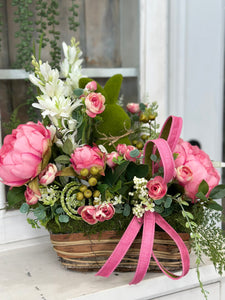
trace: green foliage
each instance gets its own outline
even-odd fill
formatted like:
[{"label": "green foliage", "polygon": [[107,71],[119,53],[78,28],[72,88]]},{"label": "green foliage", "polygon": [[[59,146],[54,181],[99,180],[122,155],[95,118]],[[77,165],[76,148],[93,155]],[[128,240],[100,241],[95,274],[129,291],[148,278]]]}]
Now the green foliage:
[{"label": "green foliage", "polygon": [[10,209],[14,208],[12,209],[20,208],[21,204],[25,201],[25,197],[24,194],[26,187],[24,186],[20,186],[22,187],[14,187],[8,191],[7,196],[7,200],[8,208]]},{"label": "green foliage", "polygon": [[[112,151],[117,144],[121,143],[130,144],[129,136],[123,135],[129,130],[131,125],[131,121],[128,115],[118,103],[118,99],[123,77],[119,74],[113,76],[108,80],[103,88],[97,83],[97,92],[102,93],[105,97],[106,101],[105,103],[106,107],[104,111],[101,115],[102,121],[96,124],[96,129],[94,133],[94,139],[97,144],[102,144],[106,147],[108,151]],[[93,80],[89,78],[81,78],[79,82],[79,87],[84,88],[87,83]]]},{"label": "green foliage", "polygon": [[[0,12],[0,53],[2,49],[2,29],[3,23],[2,19],[2,15]],[[1,1],[0,4],[0,8],[3,7],[3,3]]]},{"label": "green foliage", "polygon": [[71,14],[72,15],[68,17],[69,29],[74,31],[75,33],[79,25],[79,21],[78,23],[76,20],[78,16],[77,8],[78,10],[79,6],[79,5],[75,4],[76,0],[71,0],[71,8],[70,6],[69,11]]}]

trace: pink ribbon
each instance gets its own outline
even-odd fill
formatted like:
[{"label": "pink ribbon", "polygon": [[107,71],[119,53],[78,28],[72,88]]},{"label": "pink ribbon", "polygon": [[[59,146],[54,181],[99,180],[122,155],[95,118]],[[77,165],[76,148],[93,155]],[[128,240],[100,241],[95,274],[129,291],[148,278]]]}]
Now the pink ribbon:
[{"label": "pink ribbon", "polygon": [[[154,212],[146,211],[143,217],[138,219],[136,216],[134,216],[119,242],[111,255],[103,266],[96,275],[107,277],[115,270],[127,252],[137,235],[143,225],[143,230],[139,258],[135,274],[130,284],[136,284],[143,279],[148,269],[151,257],[153,257],[159,267],[164,274],[174,280],[176,280],[184,276],[188,273],[190,265],[190,261],[188,249],[179,235],[158,213]],[[149,156],[157,151],[160,156],[162,165],[164,169],[164,180],[167,184],[173,177],[174,173],[174,161],[172,153],[178,141],[181,132],[182,124],[182,119],[174,116],[170,116],[165,123],[158,139],[147,142],[144,149],[145,163],[148,163],[150,168],[150,175],[154,174],[154,165]],[[181,275],[176,275],[165,268],[158,260],[153,251],[154,236],[155,230],[155,223],[159,226],[174,240],[180,252],[182,264],[182,271]]]}]

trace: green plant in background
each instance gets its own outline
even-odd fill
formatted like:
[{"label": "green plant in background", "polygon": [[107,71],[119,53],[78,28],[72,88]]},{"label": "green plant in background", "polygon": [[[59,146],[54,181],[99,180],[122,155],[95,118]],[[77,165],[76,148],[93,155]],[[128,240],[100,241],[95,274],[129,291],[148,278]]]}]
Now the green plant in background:
[{"label": "green plant in background", "polygon": [[[45,0],[12,0],[12,4],[15,8],[14,16],[15,15],[14,21],[18,24],[18,29],[15,34],[15,38],[17,39],[16,49],[16,60],[13,66],[20,69],[24,69],[29,72],[34,70],[31,61],[31,56],[34,55],[39,61],[41,58],[41,52],[46,46],[50,46],[50,54],[51,58],[49,62],[52,68],[58,68],[61,55],[61,50],[59,46],[60,32],[57,28],[60,28],[59,15],[59,0],[53,0],[49,1]],[[38,117],[37,113],[33,108],[31,104],[34,102],[38,91],[32,86],[28,80],[26,82],[26,93],[27,99],[23,105],[27,105],[28,109],[27,112],[30,120],[36,121]],[[68,21],[69,29],[75,32],[80,24],[76,20],[78,13],[77,11],[80,6],[76,4],[76,0],[68,0],[72,3],[68,10]],[[9,121],[2,126],[11,131],[21,122],[18,117],[18,111],[21,106],[19,106],[13,113]],[[2,18],[0,14],[0,33],[2,30]],[[0,51],[1,49],[1,44],[2,40],[0,37]],[[0,7],[3,5],[1,2]]]},{"label": "green plant in background", "polygon": [[49,29],[49,32],[51,36],[50,40],[49,38],[49,44],[50,42],[51,49],[50,53],[52,60],[50,63],[51,67],[53,68],[57,68],[59,65],[60,60],[61,56],[61,51],[59,46],[58,43],[60,36],[60,30],[59,32],[56,28],[59,24],[59,20],[58,22],[57,18],[59,15],[59,6],[58,1],[52,0],[51,1],[47,10],[47,17]]},{"label": "green plant in background", "polygon": [[69,11],[70,11],[72,15],[68,17],[69,29],[75,32],[76,32],[77,29],[79,25],[79,22],[76,21],[76,19],[78,16],[77,10],[79,7],[80,6],[75,3],[77,1],[75,0],[71,0],[72,4],[70,8],[69,7]]}]

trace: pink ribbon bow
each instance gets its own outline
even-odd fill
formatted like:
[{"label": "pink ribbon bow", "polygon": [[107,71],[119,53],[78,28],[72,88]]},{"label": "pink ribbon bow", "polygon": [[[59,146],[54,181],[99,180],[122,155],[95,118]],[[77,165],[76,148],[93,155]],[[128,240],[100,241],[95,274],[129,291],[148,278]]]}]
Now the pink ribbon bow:
[{"label": "pink ribbon bow", "polygon": [[[119,242],[111,255],[103,266],[96,275],[107,277],[114,271],[121,261],[130,247],[142,226],[143,228],[142,238],[139,258],[135,274],[133,280],[128,284],[137,284],[143,279],[148,269],[151,257],[153,257],[159,267],[164,274],[174,280],[176,280],[186,275],[189,271],[190,263],[189,252],[183,241],[176,231],[157,213],[155,212],[146,211],[142,218],[138,218],[134,216]],[[182,125],[182,118],[171,116],[165,122],[158,139],[149,141],[145,145],[144,151],[145,163],[149,164],[150,172],[150,177],[154,172],[154,164],[149,157],[158,150],[164,170],[164,182],[167,183],[173,178],[175,165],[174,165],[173,152],[180,136]],[[180,252],[182,264],[182,275],[176,275],[168,271],[158,260],[153,251],[154,236],[155,230],[155,224],[161,227],[175,242]]]}]

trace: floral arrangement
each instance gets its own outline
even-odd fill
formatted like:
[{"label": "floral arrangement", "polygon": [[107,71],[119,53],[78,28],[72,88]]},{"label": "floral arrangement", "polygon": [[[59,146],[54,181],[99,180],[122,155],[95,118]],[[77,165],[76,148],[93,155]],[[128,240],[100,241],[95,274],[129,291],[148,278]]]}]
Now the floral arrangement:
[{"label": "floral arrangement", "polygon": [[194,251],[197,255],[196,265],[200,265],[202,254],[208,255],[221,275],[225,267],[224,250],[225,240],[216,223],[220,221],[222,208],[215,200],[225,196],[225,186],[220,184],[220,177],[209,157],[204,151],[179,138],[169,150],[173,156],[172,173],[170,182],[165,182],[165,170],[160,153],[154,145],[149,153],[149,142],[158,138],[167,140],[171,124],[171,117],[160,134],[158,131],[156,103],[129,103],[124,110],[118,103],[122,77],[118,74],[110,78],[103,87],[93,80],[82,76],[81,59],[82,52],[73,38],[69,46],[63,43],[63,50],[65,57],[61,64],[61,70],[53,69],[47,64],[33,58],[34,73],[30,75],[30,80],[38,89],[37,103],[32,104],[41,111],[43,122],[22,124],[5,137],[0,153],[0,175],[2,182],[10,187],[8,194],[8,203],[11,208],[20,205],[21,213],[32,214],[28,221],[34,227],[43,226],[53,233],[64,233],[83,232],[90,233],[111,230],[124,231],[134,216],[140,219],[148,212],[157,212],[177,231],[190,233]]}]

